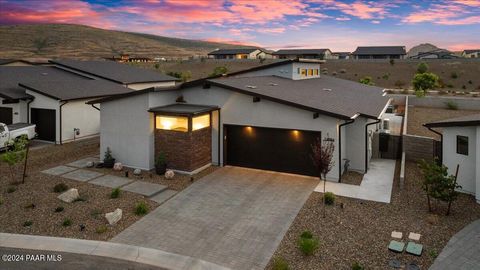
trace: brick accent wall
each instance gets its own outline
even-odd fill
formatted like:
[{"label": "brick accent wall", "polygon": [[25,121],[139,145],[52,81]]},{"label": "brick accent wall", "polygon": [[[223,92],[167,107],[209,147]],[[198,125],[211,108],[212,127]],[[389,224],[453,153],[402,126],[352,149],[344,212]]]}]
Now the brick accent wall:
[{"label": "brick accent wall", "polygon": [[165,153],[167,160],[167,167],[170,169],[180,170],[189,172],[199,168],[211,162],[211,133],[212,135],[211,127],[210,127],[190,132],[183,132],[155,129],[155,158],[161,152]]}]

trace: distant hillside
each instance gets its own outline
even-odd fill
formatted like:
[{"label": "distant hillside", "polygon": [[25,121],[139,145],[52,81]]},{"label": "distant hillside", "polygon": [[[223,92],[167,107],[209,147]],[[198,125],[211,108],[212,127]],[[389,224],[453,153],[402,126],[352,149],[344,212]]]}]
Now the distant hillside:
[{"label": "distant hillside", "polygon": [[410,57],[418,55],[420,53],[422,53],[429,52],[440,49],[438,47],[432,44],[428,43],[424,43],[413,47],[408,51],[407,56],[408,57]]},{"label": "distant hillside", "polygon": [[24,25],[0,26],[0,58],[77,58],[81,59],[109,57],[123,53],[135,56],[154,57],[186,57],[196,55],[204,55],[217,48],[227,48],[240,47],[237,45],[173,38],[144,34],[100,29],[82,25],[60,24],[43,24],[39,25]]}]

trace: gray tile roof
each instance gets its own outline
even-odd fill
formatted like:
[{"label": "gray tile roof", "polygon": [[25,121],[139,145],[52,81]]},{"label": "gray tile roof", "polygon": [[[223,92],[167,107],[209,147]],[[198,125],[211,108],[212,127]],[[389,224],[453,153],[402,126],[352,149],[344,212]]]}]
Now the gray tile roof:
[{"label": "gray tile roof", "polygon": [[460,117],[452,118],[449,119],[432,122],[425,124],[425,126],[430,127],[439,127],[460,126],[480,126],[480,114],[472,114],[464,116]]},{"label": "gray tile roof", "polygon": [[122,84],[138,83],[155,82],[178,81],[179,79],[150,70],[134,67],[129,65],[106,60],[104,61],[90,61],[68,60],[51,60],[52,63],[78,71]]},{"label": "gray tile roof", "polygon": [[405,46],[368,46],[363,47],[357,47],[357,49],[351,54],[358,55],[405,55],[406,51]]},{"label": "gray tile roof", "polygon": [[263,98],[268,98],[280,102],[295,106],[344,118],[349,118],[358,113],[373,118],[377,118],[381,113],[388,102],[389,98],[383,95],[383,88],[361,84],[356,82],[326,76],[316,79],[293,80],[274,76],[260,76],[256,77],[230,77],[207,80],[213,84],[222,86],[227,88]]},{"label": "gray tile roof", "polygon": [[300,55],[311,54],[324,55],[327,50],[330,50],[328,49],[287,49],[283,50],[279,50],[273,53],[275,55]]},{"label": "gray tile roof", "polygon": [[169,115],[195,115],[209,112],[215,110],[219,109],[218,108],[217,106],[203,105],[191,104],[179,103],[175,103],[177,104],[173,104],[151,108],[147,111],[151,112],[162,113]]},{"label": "gray tile roof", "polygon": [[248,54],[253,52],[257,50],[261,50],[262,49],[254,48],[241,48],[237,49],[221,49],[210,52],[208,55],[227,55],[244,54]]}]

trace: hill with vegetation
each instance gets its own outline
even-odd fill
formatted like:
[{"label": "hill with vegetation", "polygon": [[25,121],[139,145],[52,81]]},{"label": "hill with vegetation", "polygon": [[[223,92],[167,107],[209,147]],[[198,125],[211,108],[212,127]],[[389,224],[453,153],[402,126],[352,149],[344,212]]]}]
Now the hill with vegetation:
[{"label": "hill with vegetation", "polygon": [[39,24],[35,25],[16,25],[0,26],[0,58],[65,58],[88,59],[117,56],[124,53],[132,56],[147,57],[184,58],[197,55],[204,55],[218,48],[237,48],[243,46],[228,44],[167,37],[146,34],[107,30],[82,25],[64,24]]}]

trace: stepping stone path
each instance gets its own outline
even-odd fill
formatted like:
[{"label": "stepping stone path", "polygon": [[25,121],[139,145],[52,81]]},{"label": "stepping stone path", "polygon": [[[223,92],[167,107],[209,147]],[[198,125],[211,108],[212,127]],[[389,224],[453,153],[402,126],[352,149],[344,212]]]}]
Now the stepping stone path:
[{"label": "stepping stone path", "polygon": [[389,245],[388,248],[389,250],[400,253],[403,252],[405,245],[403,242],[399,242],[399,241],[392,240]]},{"label": "stepping stone path", "polygon": [[122,187],[121,190],[128,191],[140,194],[145,196],[150,197],[167,189],[167,186],[163,185],[145,182],[139,181],[137,181]]},{"label": "stepping stone path", "polygon": [[88,170],[80,169],[79,170],[73,171],[62,176],[68,179],[84,182],[86,182],[93,179],[103,175],[102,173],[92,171]]},{"label": "stepping stone path", "polygon": [[113,175],[105,175],[103,176],[95,179],[89,182],[89,183],[106,187],[115,188],[117,188],[128,184],[133,181],[135,181],[128,178],[115,176]]},{"label": "stepping stone path", "polygon": [[406,249],[406,252],[413,255],[420,256],[421,256],[423,248],[423,245],[412,242],[408,242]]},{"label": "stepping stone path", "polygon": [[66,173],[71,172],[77,169],[77,168],[70,167],[61,165],[62,166],[59,166],[42,171],[42,173],[53,175],[61,175]]},{"label": "stepping stone path", "polygon": [[90,157],[86,158],[79,160],[73,162],[66,165],[69,166],[79,168],[86,168],[88,163],[88,162],[92,162],[97,163],[100,161],[99,158],[93,157]]},{"label": "stepping stone path", "polygon": [[410,240],[419,241],[421,236],[421,235],[416,233],[410,232],[408,237]]},{"label": "stepping stone path", "polygon": [[157,194],[150,198],[152,200],[160,204],[166,201],[178,193],[177,191],[171,190],[165,190]]},{"label": "stepping stone path", "polygon": [[391,233],[391,237],[394,238],[398,239],[402,239],[403,235],[403,233],[401,232],[394,231]]}]

